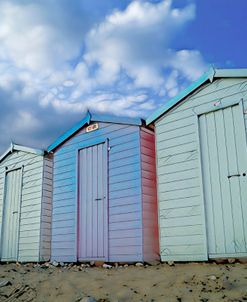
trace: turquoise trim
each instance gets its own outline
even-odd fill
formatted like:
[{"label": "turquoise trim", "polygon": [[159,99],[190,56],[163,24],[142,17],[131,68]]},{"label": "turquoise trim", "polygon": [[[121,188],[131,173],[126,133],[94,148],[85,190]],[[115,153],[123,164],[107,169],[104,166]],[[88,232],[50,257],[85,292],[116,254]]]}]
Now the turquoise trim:
[{"label": "turquoise trim", "polygon": [[0,164],[7,156],[15,151],[22,151],[27,153],[31,153],[37,155],[43,156],[46,153],[43,150],[37,149],[32,148],[23,146],[22,145],[18,145],[13,143],[11,143],[9,148],[0,156]]},{"label": "turquoise trim", "polygon": [[108,115],[95,114],[91,114],[91,121],[106,122],[108,122],[120,124],[137,125],[140,126],[142,125],[142,120],[139,118],[122,117],[118,116]]},{"label": "turquoise trim", "polygon": [[186,97],[192,93],[201,86],[208,81],[212,82],[216,78],[232,78],[247,77],[247,69],[216,69],[210,68],[209,71],[204,74],[196,81],[172,99],[168,101],[165,105],[162,106],[150,115],[146,120],[146,125],[148,125],[152,123],[156,120],[162,115],[164,114],[181,101]]},{"label": "turquoise trim", "polygon": [[91,119],[91,115],[89,111],[85,114],[87,115],[78,123],[62,135],[53,143],[47,148],[48,153],[49,152],[53,151],[56,148],[61,144],[75,133],[81,129],[81,128],[87,124],[89,124]]},{"label": "turquoise trim", "polygon": [[215,78],[243,78],[247,77],[247,69],[245,68],[241,68],[243,69],[216,69],[215,72]]},{"label": "turquoise trim", "polygon": [[58,138],[58,139],[47,148],[47,151],[50,152],[52,151],[59,146],[73,135],[83,127],[88,124],[90,124],[91,121],[115,123],[122,124],[133,125],[140,126],[143,124],[141,119],[139,118],[120,117],[111,115],[109,115],[93,114],[88,111],[83,119],[77,124]]},{"label": "turquoise trim", "polygon": [[188,87],[181,92],[163,106],[162,106],[147,118],[146,123],[148,125],[150,124],[157,119],[166,112],[191,93],[198,88],[208,80],[209,80],[209,76],[212,74],[212,70],[210,68],[210,71],[202,75],[198,80],[193,83]]}]

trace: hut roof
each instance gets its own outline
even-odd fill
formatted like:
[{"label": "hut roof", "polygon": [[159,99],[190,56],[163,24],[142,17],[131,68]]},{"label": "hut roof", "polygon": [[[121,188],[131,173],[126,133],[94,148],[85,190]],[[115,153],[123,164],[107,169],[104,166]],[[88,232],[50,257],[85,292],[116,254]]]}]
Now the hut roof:
[{"label": "hut roof", "polygon": [[9,148],[0,156],[0,164],[7,156],[15,151],[21,151],[34,154],[41,155],[41,156],[44,155],[45,152],[43,150],[37,149],[32,148],[16,144],[12,143],[11,143]]},{"label": "hut roof", "polygon": [[196,81],[194,82],[188,87],[182,91],[177,95],[155,111],[146,119],[146,124],[148,125],[152,123],[175,106],[180,102],[182,101],[196,90],[207,82],[213,82],[215,79],[220,78],[243,78],[247,77],[247,69],[217,69],[211,68],[205,73]]},{"label": "hut roof", "polygon": [[48,152],[51,152],[72,136],[82,128],[86,125],[89,125],[91,121],[92,122],[104,122],[122,124],[141,126],[143,124],[143,120],[139,118],[124,117],[111,115],[90,113],[92,112],[88,111],[82,120],[62,135],[51,144],[48,148]]}]

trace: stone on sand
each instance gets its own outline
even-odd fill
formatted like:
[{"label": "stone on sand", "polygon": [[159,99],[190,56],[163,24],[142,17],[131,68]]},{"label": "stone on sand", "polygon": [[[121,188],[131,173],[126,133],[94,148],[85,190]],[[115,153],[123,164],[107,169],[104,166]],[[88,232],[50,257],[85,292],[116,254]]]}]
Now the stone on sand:
[{"label": "stone on sand", "polygon": [[174,261],[169,261],[166,263],[170,266],[174,266],[175,265]]},{"label": "stone on sand", "polygon": [[56,261],[53,261],[52,264],[52,265],[56,267],[60,264]]},{"label": "stone on sand", "polygon": [[112,267],[112,266],[104,263],[102,267],[107,269],[111,269]]},{"label": "stone on sand", "polygon": [[94,265],[97,267],[102,267],[104,264],[104,262],[102,261],[95,261]]},{"label": "stone on sand", "polygon": [[156,260],[152,260],[154,261],[150,261],[146,262],[148,265],[155,266],[160,264],[160,261]]},{"label": "stone on sand", "polygon": [[232,264],[236,262],[236,259],[232,258],[229,258],[228,261],[229,264]]},{"label": "stone on sand", "polygon": [[11,281],[7,280],[4,280],[0,281],[0,287],[9,286],[7,285],[12,285]]},{"label": "stone on sand", "polygon": [[143,263],[139,262],[134,265],[137,267],[143,267],[145,265]]},{"label": "stone on sand", "polygon": [[242,257],[244,258],[240,258],[238,259],[241,264],[247,264],[247,257]]},{"label": "stone on sand", "polygon": [[82,298],[79,302],[97,302],[97,300],[96,300],[92,297],[86,297]]}]

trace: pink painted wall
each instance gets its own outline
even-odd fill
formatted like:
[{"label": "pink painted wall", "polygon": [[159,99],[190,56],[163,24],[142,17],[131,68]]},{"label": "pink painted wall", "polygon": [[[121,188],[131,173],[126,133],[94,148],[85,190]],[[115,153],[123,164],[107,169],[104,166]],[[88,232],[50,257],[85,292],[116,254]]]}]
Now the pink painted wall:
[{"label": "pink painted wall", "polygon": [[156,166],[155,151],[155,137],[154,132],[148,129],[141,128],[141,162],[142,184],[142,198],[143,232],[143,255],[144,261],[160,260],[159,249],[158,217],[157,200]]}]

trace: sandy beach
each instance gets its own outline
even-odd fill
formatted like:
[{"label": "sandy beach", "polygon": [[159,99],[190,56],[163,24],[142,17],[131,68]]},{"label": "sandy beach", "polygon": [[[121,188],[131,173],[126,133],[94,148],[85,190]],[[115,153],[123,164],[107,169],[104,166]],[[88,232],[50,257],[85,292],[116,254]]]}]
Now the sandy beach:
[{"label": "sandy beach", "polygon": [[144,266],[136,267],[134,264],[127,267],[114,267],[110,269],[99,267],[83,267],[80,265],[57,267],[51,265],[19,264],[4,264],[0,265],[0,302],[26,301],[51,302],[57,301],[62,302],[96,301],[107,302],[142,301],[153,302],[157,301],[180,302],[195,302],[199,301],[204,302],[216,302],[221,301],[234,302],[247,301],[247,264],[236,263],[232,264],[200,263],[189,263],[187,264],[176,264],[172,267],[167,264],[161,264],[154,266]]}]

